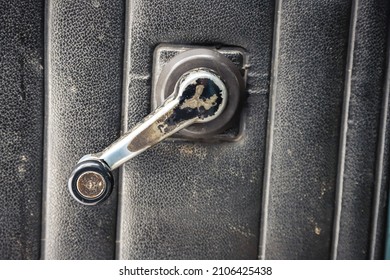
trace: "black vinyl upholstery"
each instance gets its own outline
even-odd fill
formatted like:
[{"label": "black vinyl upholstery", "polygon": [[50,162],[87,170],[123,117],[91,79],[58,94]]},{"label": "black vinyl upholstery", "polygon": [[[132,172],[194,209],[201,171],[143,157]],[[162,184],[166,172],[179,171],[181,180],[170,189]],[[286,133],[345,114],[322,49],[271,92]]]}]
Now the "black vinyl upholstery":
[{"label": "black vinyl upholstery", "polygon": [[[0,259],[331,259],[383,259],[388,183],[388,104],[389,84],[388,33],[390,5],[387,0],[354,1],[350,0],[305,1],[301,0],[198,1],[100,0],[83,1],[63,0],[35,1],[1,1],[0,58],[0,175]],[[233,46],[243,48],[249,56],[245,111],[247,116],[244,137],[236,142],[207,143],[197,142],[164,142],[133,159],[115,172],[116,185],[110,199],[94,207],[78,204],[67,191],[67,180],[74,166],[83,155],[101,151],[150,112],[153,52],[160,43],[208,46]]]}]

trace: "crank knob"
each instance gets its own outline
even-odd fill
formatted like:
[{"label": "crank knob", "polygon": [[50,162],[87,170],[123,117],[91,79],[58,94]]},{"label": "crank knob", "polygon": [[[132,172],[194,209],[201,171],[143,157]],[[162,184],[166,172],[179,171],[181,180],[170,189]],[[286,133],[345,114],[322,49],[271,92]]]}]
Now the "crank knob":
[{"label": "crank knob", "polygon": [[82,161],[76,165],[69,179],[68,183],[68,187],[70,192],[75,199],[79,202],[85,205],[95,205],[100,202],[105,200],[110,194],[112,190],[114,183],[112,172],[108,166],[102,161],[97,159],[96,159],[89,159],[91,160]]}]

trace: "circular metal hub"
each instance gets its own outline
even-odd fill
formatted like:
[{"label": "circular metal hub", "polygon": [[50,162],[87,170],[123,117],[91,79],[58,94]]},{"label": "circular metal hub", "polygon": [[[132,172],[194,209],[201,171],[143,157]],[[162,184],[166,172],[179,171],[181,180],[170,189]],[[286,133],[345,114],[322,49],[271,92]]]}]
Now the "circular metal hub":
[{"label": "circular metal hub", "polygon": [[106,184],[104,179],[103,176],[96,172],[92,171],[88,171],[80,175],[80,176],[77,180],[77,189],[82,196],[88,199],[94,199],[100,196],[104,191],[106,187]]},{"label": "circular metal hub", "polygon": [[72,196],[79,202],[85,205],[95,205],[100,202],[104,201],[110,194],[114,183],[112,173],[109,167],[103,162],[97,159],[91,159],[82,161],[77,164],[70,177],[68,183],[68,187]]},{"label": "circular metal hub", "polygon": [[215,74],[224,85],[229,100],[220,116],[208,122],[198,122],[178,132],[182,136],[195,139],[206,138],[211,135],[219,133],[225,130],[231,122],[238,109],[244,88],[244,81],[242,76],[237,67],[226,57],[214,50],[201,48],[185,51],[172,58],[164,67],[161,72],[155,85],[152,99],[153,107],[155,108],[161,105],[175,90],[176,85],[181,76],[185,73],[194,72],[201,70],[206,70]]},{"label": "circular metal hub", "polygon": [[182,79],[179,82],[180,108],[181,110],[185,110],[187,114],[195,113],[198,117],[197,123],[204,123],[212,121],[222,114],[227,104],[228,96],[226,87],[223,81],[214,73],[207,69],[198,69],[200,70],[191,71],[183,75]]}]

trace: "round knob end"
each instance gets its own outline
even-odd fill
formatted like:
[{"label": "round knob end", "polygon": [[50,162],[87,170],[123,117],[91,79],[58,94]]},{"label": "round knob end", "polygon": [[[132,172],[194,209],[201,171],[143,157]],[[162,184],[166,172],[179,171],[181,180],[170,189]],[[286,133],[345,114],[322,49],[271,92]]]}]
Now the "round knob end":
[{"label": "round knob end", "polygon": [[68,187],[72,195],[76,200],[85,205],[95,205],[105,200],[110,194],[114,185],[112,173],[109,167],[103,162],[97,159],[83,161],[76,165],[72,173],[68,182]]}]

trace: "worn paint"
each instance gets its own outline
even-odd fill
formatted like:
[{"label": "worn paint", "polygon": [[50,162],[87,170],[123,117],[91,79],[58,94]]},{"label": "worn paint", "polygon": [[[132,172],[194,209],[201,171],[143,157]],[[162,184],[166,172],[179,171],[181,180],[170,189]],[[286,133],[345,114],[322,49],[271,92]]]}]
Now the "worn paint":
[{"label": "worn paint", "polygon": [[199,120],[203,120],[207,118],[215,115],[221,105],[223,100],[221,90],[212,80],[200,78],[187,86],[183,92],[179,97],[179,103],[173,109],[166,113],[142,131],[129,143],[128,148],[130,152],[136,152],[156,144],[176,130],[180,126],[189,125]]}]

